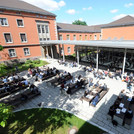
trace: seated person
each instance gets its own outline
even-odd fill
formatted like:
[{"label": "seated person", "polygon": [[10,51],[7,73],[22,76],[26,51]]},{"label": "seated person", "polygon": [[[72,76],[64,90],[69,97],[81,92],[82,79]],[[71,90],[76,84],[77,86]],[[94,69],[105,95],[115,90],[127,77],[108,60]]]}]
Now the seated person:
[{"label": "seated person", "polygon": [[16,74],[13,76],[15,81],[19,81],[19,76]]},{"label": "seated person", "polygon": [[93,79],[91,77],[89,80],[89,87],[93,86]]},{"label": "seated person", "polygon": [[121,99],[125,97],[126,96],[125,89],[123,89],[120,93],[119,95],[119,99]]},{"label": "seated person", "polygon": [[9,82],[13,82],[14,79],[12,75],[11,74],[8,78]]},{"label": "seated person", "polygon": [[133,118],[133,112],[130,108],[126,111],[125,116],[125,117],[129,119]]},{"label": "seated person", "polygon": [[99,93],[97,93],[96,97],[92,100],[91,104],[95,107],[98,102],[100,97]]},{"label": "seated person", "polygon": [[99,83],[99,81],[97,81],[95,85],[94,83],[95,88],[100,86]]},{"label": "seated person", "polygon": [[70,86],[68,86],[68,90],[67,91],[66,90],[67,94],[71,94],[71,90]]},{"label": "seated person", "polygon": [[29,84],[30,83],[26,80],[25,80],[21,82],[23,83],[21,84],[24,84],[24,86],[28,86]]},{"label": "seated person", "polygon": [[75,80],[72,78],[70,82],[70,84],[75,84]]},{"label": "seated person", "polygon": [[104,90],[107,90],[107,85],[106,86],[105,82],[103,86],[100,87]]},{"label": "seated person", "polygon": [[38,88],[33,84],[31,84],[29,88],[30,89],[32,93],[38,93]]},{"label": "seated person", "polygon": [[84,97],[86,97],[89,93],[89,91],[87,89],[84,93]]},{"label": "seated person", "polygon": [[5,83],[9,82],[8,81],[8,80],[5,76],[2,81]]}]

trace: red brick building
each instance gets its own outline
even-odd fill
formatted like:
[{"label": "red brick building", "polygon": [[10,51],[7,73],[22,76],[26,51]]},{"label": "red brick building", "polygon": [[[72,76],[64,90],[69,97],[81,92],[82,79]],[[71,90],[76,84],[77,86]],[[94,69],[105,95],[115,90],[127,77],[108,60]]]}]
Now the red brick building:
[{"label": "red brick building", "polygon": [[24,59],[44,56],[44,49],[38,44],[42,43],[47,40],[56,40],[57,38],[56,17],[56,15],[44,10],[32,5],[25,2],[24,1],[14,0],[3,0],[4,1],[0,1],[0,43],[4,48],[4,50],[0,52],[0,61],[6,61],[16,59]]}]

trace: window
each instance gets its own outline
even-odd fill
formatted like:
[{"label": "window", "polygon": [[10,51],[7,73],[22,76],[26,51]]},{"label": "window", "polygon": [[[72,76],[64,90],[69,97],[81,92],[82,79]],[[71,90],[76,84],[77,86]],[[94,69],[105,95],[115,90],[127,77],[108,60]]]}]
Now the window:
[{"label": "window", "polygon": [[71,47],[68,47],[68,53],[71,53]]},{"label": "window", "polygon": [[23,20],[21,19],[17,19],[17,23],[18,27],[24,27]]},{"label": "window", "polygon": [[42,38],[40,38],[40,41],[42,41]]},{"label": "window", "polygon": [[20,34],[21,42],[27,42],[26,36],[25,33],[24,34]]},{"label": "window", "polygon": [[30,53],[29,48],[24,48],[24,55],[26,56],[30,55]]},{"label": "window", "polygon": [[12,41],[10,33],[5,33],[4,35],[6,43],[12,43]]},{"label": "window", "polygon": [[95,34],[94,36],[94,40],[97,40],[97,36]]},{"label": "window", "polygon": [[1,26],[8,26],[8,22],[6,18],[0,18],[0,22]]},{"label": "window", "polygon": [[45,33],[44,25],[42,25],[42,33]]},{"label": "window", "polygon": [[59,40],[62,40],[62,35],[59,35]]},{"label": "window", "polygon": [[67,40],[70,40],[70,36],[68,34],[67,36]]},{"label": "window", "polygon": [[82,35],[79,35],[79,40],[82,40]]},{"label": "window", "polygon": [[46,30],[46,33],[49,33],[48,25],[45,26]]},{"label": "window", "polygon": [[50,38],[47,38],[47,40],[50,40]]},{"label": "window", "polygon": [[85,40],[87,40],[87,35],[85,35]]},{"label": "window", "polygon": [[73,40],[76,40],[76,35],[73,35]]},{"label": "window", "polygon": [[9,56],[12,57],[16,57],[16,54],[15,49],[9,49]]},{"label": "window", "polygon": [[101,40],[102,38],[101,34],[99,39]]},{"label": "window", "polygon": [[92,35],[90,35],[90,40],[92,40]]},{"label": "window", "polygon": [[39,25],[37,25],[38,31],[38,33],[41,33],[41,26]]},{"label": "window", "polygon": [[43,41],[46,41],[46,38],[43,38]]}]

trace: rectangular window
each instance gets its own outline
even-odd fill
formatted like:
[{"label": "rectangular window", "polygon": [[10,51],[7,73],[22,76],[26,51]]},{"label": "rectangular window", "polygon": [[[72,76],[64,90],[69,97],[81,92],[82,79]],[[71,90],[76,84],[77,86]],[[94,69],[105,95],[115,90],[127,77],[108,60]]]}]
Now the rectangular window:
[{"label": "rectangular window", "polygon": [[49,33],[48,25],[45,26],[46,32],[47,33]]},{"label": "rectangular window", "polygon": [[82,35],[79,35],[79,40],[82,40]]},{"label": "rectangular window", "polygon": [[8,22],[6,18],[0,18],[0,22],[1,26],[8,26]]},{"label": "rectangular window", "polygon": [[90,35],[90,40],[92,40],[92,35]]},{"label": "rectangular window", "polygon": [[44,25],[42,25],[42,33],[45,33]]},{"label": "rectangular window", "polygon": [[39,25],[37,25],[38,31],[38,33],[41,33],[41,26]]},{"label": "rectangular window", "polygon": [[62,35],[59,35],[59,40],[62,40]]},{"label": "rectangular window", "polygon": [[47,38],[47,40],[50,40],[50,38]]},{"label": "rectangular window", "polygon": [[24,27],[23,20],[21,19],[17,19],[17,23],[18,27]]},{"label": "rectangular window", "polygon": [[76,35],[73,35],[73,40],[76,40]]},{"label": "rectangular window", "polygon": [[85,35],[85,40],[87,40],[87,35]]},{"label": "rectangular window", "polygon": [[27,42],[26,36],[25,33],[24,34],[20,34],[21,42]]},{"label": "rectangular window", "polygon": [[71,53],[71,47],[68,47],[67,51],[68,49],[68,53]]},{"label": "rectangular window", "polygon": [[12,41],[10,33],[4,33],[4,35],[6,43],[12,43]]},{"label": "rectangular window", "polygon": [[9,56],[12,57],[16,57],[16,54],[15,49],[10,49],[8,50],[9,52]]},{"label": "rectangular window", "polygon": [[69,39],[70,41],[70,36],[69,35],[66,36],[68,41]]},{"label": "rectangular window", "polygon": [[101,34],[99,39],[101,40],[102,38]]},{"label": "rectangular window", "polygon": [[40,38],[40,41],[42,41],[42,38]]},{"label": "rectangular window", "polygon": [[43,41],[46,41],[46,38],[43,38]]},{"label": "rectangular window", "polygon": [[30,55],[30,53],[29,48],[24,48],[24,55],[26,56]]},{"label": "rectangular window", "polygon": [[94,35],[94,40],[97,40],[97,35]]}]

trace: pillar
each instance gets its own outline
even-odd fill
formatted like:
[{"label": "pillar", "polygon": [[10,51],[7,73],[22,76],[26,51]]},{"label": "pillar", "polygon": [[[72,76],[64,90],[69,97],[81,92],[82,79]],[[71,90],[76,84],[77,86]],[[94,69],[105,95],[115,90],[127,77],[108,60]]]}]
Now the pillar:
[{"label": "pillar", "polygon": [[77,47],[77,62],[79,66],[79,51]]},{"label": "pillar", "polygon": [[46,46],[47,58],[49,58],[48,47],[49,46]]},{"label": "pillar", "polygon": [[97,50],[96,59],[96,68],[98,71],[98,48],[97,46]]},{"label": "pillar", "polygon": [[124,55],[123,66],[122,70],[122,74],[124,74],[125,69],[126,57],[126,50],[125,48]]},{"label": "pillar", "polygon": [[65,56],[64,49],[64,45],[62,43],[62,48],[63,54],[62,52],[63,58],[63,62],[65,62]]},{"label": "pillar", "polygon": [[51,47],[51,51],[52,59],[54,58],[52,45],[49,47]]}]

